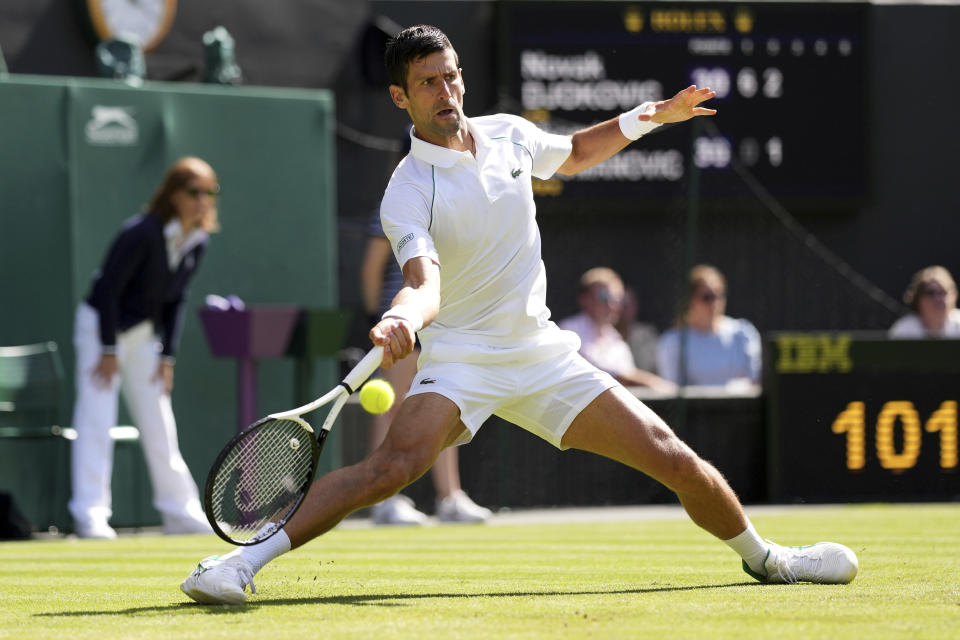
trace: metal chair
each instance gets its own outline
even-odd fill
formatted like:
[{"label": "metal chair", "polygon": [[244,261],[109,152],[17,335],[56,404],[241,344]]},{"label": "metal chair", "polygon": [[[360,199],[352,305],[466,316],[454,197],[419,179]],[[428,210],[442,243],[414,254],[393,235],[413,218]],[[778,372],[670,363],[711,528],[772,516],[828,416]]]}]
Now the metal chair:
[{"label": "metal chair", "polygon": [[0,347],[0,488],[13,494],[34,526],[42,530],[53,530],[67,527],[70,519],[66,512],[69,464],[69,448],[60,425],[64,414],[64,371],[56,342],[49,341],[35,344]]}]

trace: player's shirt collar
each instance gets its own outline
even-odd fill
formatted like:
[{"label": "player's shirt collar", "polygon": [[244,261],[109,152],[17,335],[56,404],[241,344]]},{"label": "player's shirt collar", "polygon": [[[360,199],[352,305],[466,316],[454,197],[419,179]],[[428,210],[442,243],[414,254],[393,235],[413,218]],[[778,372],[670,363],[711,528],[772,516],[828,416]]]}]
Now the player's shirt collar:
[{"label": "player's shirt collar", "polygon": [[[411,145],[410,153],[415,157],[431,165],[441,168],[451,168],[466,157],[473,159],[473,154],[469,151],[458,151],[435,145],[425,141],[414,135],[414,130],[412,127],[410,131]],[[478,157],[489,145],[489,138],[476,127],[471,127],[468,119],[464,116],[464,123],[474,139]]]}]

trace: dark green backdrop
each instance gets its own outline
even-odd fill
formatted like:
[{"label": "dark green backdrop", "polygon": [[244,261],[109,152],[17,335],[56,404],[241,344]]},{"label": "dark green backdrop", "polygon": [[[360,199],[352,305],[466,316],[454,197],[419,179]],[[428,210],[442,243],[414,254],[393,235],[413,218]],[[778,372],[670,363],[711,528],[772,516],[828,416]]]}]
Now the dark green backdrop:
[{"label": "dark green backdrop", "polygon": [[[61,348],[67,374],[63,424],[69,425],[73,393],[72,321],[76,304],[87,292],[91,276],[121,223],[146,204],[170,163],[187,154],[204,158],[217,170],[223,191],[220,203],[221,232],[215,235],[190,292],[173,397],[184,457],[201,487],[208,467],[219,448],[237,428],[236,364],[211,356],[196,313],[206,294],[236,294],[249,305],[291,304],[320,309],[337,307],[334,129],[333,94],[323,90],[287,90],[153,83],[135,89],[114,81],[18,76],[0,82],[0,269],[4,285],[0,301],[0,344],[12,345],[55,339]],[[294,400],[294,365],[289,359],[262,361],[259,370],[259,413],[289,408]],[[329,360],[316,362],[313,379],[318,391],[335,383],[335,364]]]}]

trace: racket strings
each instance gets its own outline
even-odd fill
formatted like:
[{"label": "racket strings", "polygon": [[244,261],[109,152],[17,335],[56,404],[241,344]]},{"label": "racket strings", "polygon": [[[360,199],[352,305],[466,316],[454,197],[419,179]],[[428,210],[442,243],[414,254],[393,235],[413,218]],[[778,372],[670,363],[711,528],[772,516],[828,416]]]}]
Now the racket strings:
[{"label": "racket strings", "polygon": [[236,442],[224,458],[214,478],[210,495],[213,514],[221,530],[234,540],[244,542],[255,538],[265,525],[281,518],[297,504],[309,486],[314,470],[313,437],[300,423],[290,420],[270,420],[251,430]]}]

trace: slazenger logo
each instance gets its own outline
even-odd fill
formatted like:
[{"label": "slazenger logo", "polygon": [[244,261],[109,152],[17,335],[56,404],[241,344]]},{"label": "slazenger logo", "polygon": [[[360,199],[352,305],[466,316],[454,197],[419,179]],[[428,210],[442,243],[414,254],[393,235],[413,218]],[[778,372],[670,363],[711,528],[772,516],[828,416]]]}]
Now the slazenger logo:
[{"label": "slazenger logo", "polygon": [[408,242],[414,239],[414,234],[411,233],[401,238],[399,242],[397,247],[398,251],[404,247]]},{"label": "slazenger logo", "polygon": [[92,108],[91,117],[85,127],[85,134],[87,142],[92,145],[113,146],[131,146],[138,142],[139,128],[137,123],[133,116],[133,107],[114,107],[98,105]]}]

